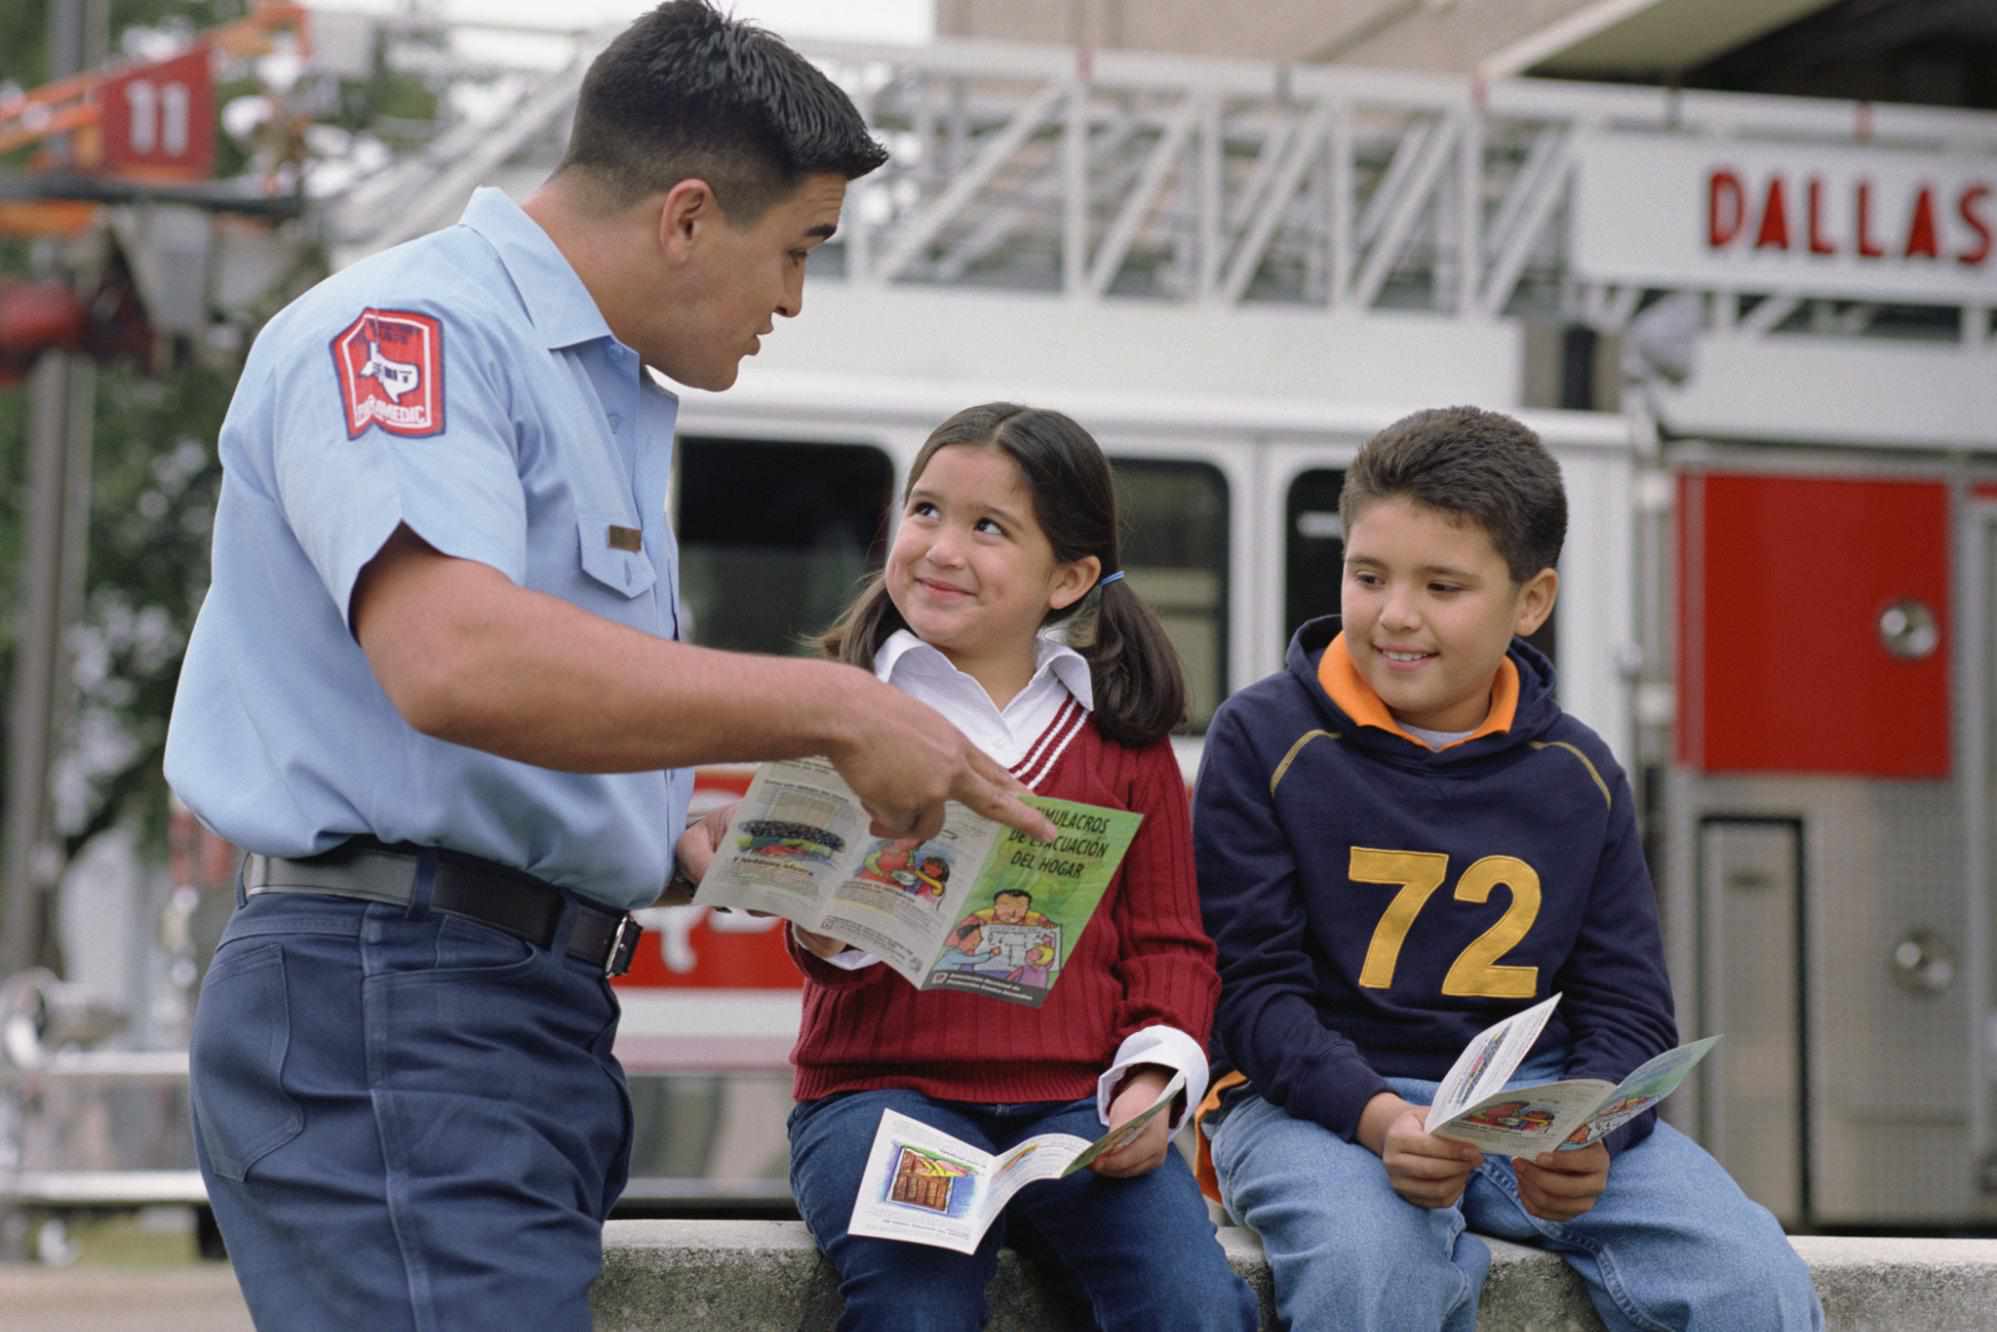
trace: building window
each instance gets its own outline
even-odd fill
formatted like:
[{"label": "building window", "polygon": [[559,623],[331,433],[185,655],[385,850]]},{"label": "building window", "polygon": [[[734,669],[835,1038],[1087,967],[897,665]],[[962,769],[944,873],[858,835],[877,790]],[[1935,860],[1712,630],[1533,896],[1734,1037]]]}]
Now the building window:
[{"label": "building window", "polygon": [[1112,458],[1122,527],[1122,555],[1130,584],[1161,619],[1181,658],[1188,688],[1189,729],[1200,733],[1227,692],[1230,544],[1227,483],[1219,468],[1207,463],[1152,459]]}]

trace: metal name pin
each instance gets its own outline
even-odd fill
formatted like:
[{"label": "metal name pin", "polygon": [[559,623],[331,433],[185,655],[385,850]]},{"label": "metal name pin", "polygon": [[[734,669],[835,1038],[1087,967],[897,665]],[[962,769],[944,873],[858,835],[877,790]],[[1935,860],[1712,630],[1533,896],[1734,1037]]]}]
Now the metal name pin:
[{"label": "metal name pin", "polygon": [[608,526],[607,543],[610,548],[633,552],[642,551],[642,535],[639,529],[612,524]]}]

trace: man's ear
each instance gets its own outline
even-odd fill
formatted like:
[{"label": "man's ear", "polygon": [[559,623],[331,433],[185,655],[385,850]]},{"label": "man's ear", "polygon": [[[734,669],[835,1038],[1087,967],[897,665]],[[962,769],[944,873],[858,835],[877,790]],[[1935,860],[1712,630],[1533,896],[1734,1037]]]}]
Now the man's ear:
[{"label": "man's ear", "polygon": [[1096,583],[1101,570],[1101,562],[1096,556],[1087,556],[1056,566],[1049,594],[1050,610],[1063,610],[1082,598]]},{"label": "man's ear", "polygon": [[689,177],[675,184],[665,195],[658,219],[658,238],[662,251],[670,261],[683,258],[697,242],[701,232],[713,224],[718,215],[718,203],[711,187],[702,179]]},{"label": "man's ear", "polygon": [[1520,592],[1514,633],[1525,638],[1538,630],[1552,612],[1557,597],[1558,575],[1555,569],[1549,567],[1541,570],[1523,585]]}]

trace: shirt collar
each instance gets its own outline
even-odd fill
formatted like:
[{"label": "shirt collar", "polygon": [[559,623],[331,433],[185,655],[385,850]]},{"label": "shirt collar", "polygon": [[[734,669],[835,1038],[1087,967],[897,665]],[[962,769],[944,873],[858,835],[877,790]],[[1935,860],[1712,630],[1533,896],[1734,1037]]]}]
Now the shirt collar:
[{"label": "shirt collar", "polygon": [[[1023,695],[1043,676],[1051,673],[1084,708],[1093,711],[1092,675],[1086,659],[1059,637],[1055,630],[1036,635],[1036,670]],[[891,682],[897,668],[927,675],[962,674],[940,650],[925,642],[907,628],[895,630],[875,653],[875,675],[884,682]]]},{"label": "shirt collar", "polygon": [[[1359,673],[1350,656],[1342,629],[1326,648],[1319,662],[1318,681],[1331,699],[1356,725],[1373,727],[1396,734],[1426,749],[1430,746],[1401,726],[1379,696]],[[1487,735],[1507,733],[1514,722],[1521,689],[1519,671],[1508,654],[1501,662],[1493,682],[1491,701],[1486,717],[1478,727],[1442,748],[1447,749]]]},{"label": "shirt collar", "polygon": [[576,271],[545,230],[502,190],[488,186],[475,190],[461,218],[462,224],[477,232],[493,246],[522,299],[530,320],[551,349],[562,349],[614,335]]}]

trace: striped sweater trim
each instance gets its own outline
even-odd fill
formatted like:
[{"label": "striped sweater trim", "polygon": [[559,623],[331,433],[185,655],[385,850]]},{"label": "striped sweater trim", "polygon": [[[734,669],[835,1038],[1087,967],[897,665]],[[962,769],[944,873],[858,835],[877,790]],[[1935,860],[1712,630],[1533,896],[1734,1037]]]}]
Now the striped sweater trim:
[{"label": "striped sweater trim", "polygon": [[1062,705],[1041,735],[1034,741],[1020,761],[1008,770],[1029,789],[1036,789],[1058,761],[1061,755],[1079,732],[1089,714],[1071,695]]}]

